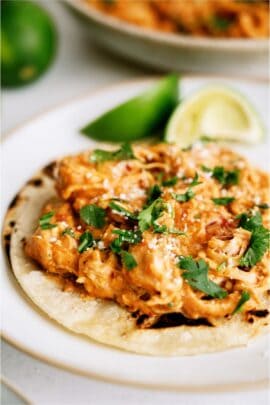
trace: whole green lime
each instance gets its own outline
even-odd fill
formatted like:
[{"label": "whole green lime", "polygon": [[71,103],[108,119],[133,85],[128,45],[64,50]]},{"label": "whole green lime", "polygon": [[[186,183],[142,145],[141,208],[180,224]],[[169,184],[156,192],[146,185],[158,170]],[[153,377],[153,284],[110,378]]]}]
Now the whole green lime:
[{"label": "whole green lime", "polygon": [[34,2],[21,0],[3,0],[1,3],[2,22],[1,27],[1,71],[2,69],[1,83],[3,87],[14,87],[24,85],[33,81],[39,77],[48,67],[52,61],[55,54],[57,40],[57,36],[55,26],[51,18],[44,9]]}]

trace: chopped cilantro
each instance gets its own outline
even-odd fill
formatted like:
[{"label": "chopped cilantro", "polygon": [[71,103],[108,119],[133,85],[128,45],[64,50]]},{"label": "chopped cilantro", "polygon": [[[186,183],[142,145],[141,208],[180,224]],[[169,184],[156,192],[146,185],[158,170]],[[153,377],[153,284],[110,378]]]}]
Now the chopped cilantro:
[{"label": "chopped cilantro", "polygon": [[203,292],[208,295],[215,298],[225,298],[228,294],[226,290],[222,289],[219,285],[208,279],[208,270],[209,268],[207,263],[202,259],[200,259],[196,262],[193,258],[189,256],[190,257],[184,257],[180,258],[178,265],[181,269],[186,270],[182,274],[183,278],[187,281],[190,286],[198,290]]},{"label": "chopped cilantro", "polygon": [[240,266],[249,268],[254,266],[257,262],[261,260],[265,252],[269,249],[269,245],[270,231],[262,225],[262,218],[260,213],[256,212],[253,216],[245,213],[237,216],[239,220],[239,226],[251,232],[251,236],[248,247],[246,251],[240,260]]},{"label": "chopped cilantro", "polygon": [[51,211],[47,213],[40,217],[39,222],[39,224],[42,230],[46,230],[51,229],[57,226],[55,225],[57,224],[51,224],[50,221],[51,219],[54,215],[55,214],[54,211]]},{"label": "chopped cilantro", "polygon": [[91,233],[87,231],[80,236],[78,250],[80,254],[90,247],[92,247],[94,243],[94,239]]},{"label": "chopped cilantro", "polygon": [[142,238],[141,232],[138,230],[139,231],[124,230],[120,229],[116,229],[111,232],[120,236],[118,237],[121,243],[126,242],[131,244],[135,244],[141,242]]},{"label": "chopped cilantro", "polygon": [[266,203],[260,203],[262,204],[257,204],[257,207],[261,209],[269,209],[270,207],[270,205]]},{"label": "chopped cilantro", "polygon": [[113,151],[109,151],[98,149],[94,150],[91,155],[90,157],[90,161],[94,163],[96,163],[113,160],[117,161],[118,160],[124,160],[135,159],[135,157],[133,151],[131,147],[128,143],[126,143],[121,146],[119,150]]},{"label": "chopped cilantro", "polygon": [[155,184],[155,185],[151,187],[148,191],[148,196],[146,204],[149,205],[158,198],[162,195],[162,191],[159,185]]},{"label": "chopped cilantro", "polygon": [[201,165],[201,169],[205,172],[212,172],[212,170],[208,167],[204,165]]},{"label": "chopped cilantro", "polygon": [[184,194],[180,194],[172,193],[173,198],[177,201],[180,202],[186,202],[192,199],[195,195],[195,193],[190,189],[188,189]]},{"label": "chopped cilantro", "polygon": [[176,185],[179,179],[177,176],[175,176],[162,182],[162,186],[167,187],[168,187]]},{"label": "chopped cilantro", "polygon": [[225,170],[224,167],[218,166],[217,166],[212,170],[212,177],[219,181],[222,185],[227,186],[238,184],[239,180],[239,170],[237,169],[230,171]]},{"label": "chopped cilantro", "polygon": [[113,210],[117,212],[121,215],[130,219],[136,220],[137,218],[137,216],[131,212],[120,205],[112,201],[109,203],[109,207]]},{"label": "chopped cilantro", "polygon": [[122,250],[121,253],[121,257],[123,265],[127,268],[126,269],[130,271],[131,270],[137,266],[137,263],[135,259],[132,254],[124,250]]},{"label": "chopped cilantro", "polygon": [[241,312],[242,309],[244,304],[250,299],[250,295],[247,291],[243,291],[240,299],[237,305],[232,314],[234,315],[235,314],[239,312]]},{"label": "chopped cilantro", "polygon": [[212,198],[213,202],[217,205],[227,205],[236,199],[233,197],[222,197],[220,198]]},{"label": "chopped cilantro", "polygon": [[202,183],[203,182],[198,181],[198,174],[196,171],[194,178],[193,177],[191,184],[190,182],[189,187],[193,187]]},{"label": "chopped cilantro", "polygon": [[143,232],[148,229],[153,225],[155,220],[159,218],[162,212],[166,209],[166,205],[162,199],[158,198],[150,205],[141,211],[138,216],[139,223],[138,223],[140,231]]},{"label": "chopped cilantro", "polygon": [[65,229],[62,233],[62,235],[68,235],[72,237],[75,237],[75,233],[74,233],[73,229],[68,227],[68,228]]},{"label": "chopped cilantro", "polygon": [[218,31],[226,31],[230,26],[233,22],[235,20],[230,17],[229,18],[224,16],[220,15],[217,14],[212,17],[209,22],[210,27],[211,27]]},{"label": "chopped cilantro", "polygon": [[105,225],[105,221],[106,211],[102,208],[94,204],[90,204],[85,206],[80,209],[80,216],[83,221],[88,225],[89,225],[93,226],[97,228],[101,228]]}]

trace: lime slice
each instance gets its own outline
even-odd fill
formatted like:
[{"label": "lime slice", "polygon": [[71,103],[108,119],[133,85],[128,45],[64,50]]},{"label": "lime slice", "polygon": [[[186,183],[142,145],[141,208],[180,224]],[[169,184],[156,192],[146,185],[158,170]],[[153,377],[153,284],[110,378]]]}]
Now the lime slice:
[{"label": "lime slice", "polygon": [[34,2],[22,0],[18,1],[2,0],[1,5],[2,22],[1,27],[1,84],[5,87],[17,87],[31,82],[36,79],[45,71],[52,61],[55,54],[57,38],[54,22],[46,11]]},{"label": "lime slice", "polygon": [[211,86],[197,92],[186,99],[176,108],[169,121],[166,130],[165,141],[175,143],[182,147],[186,147],[190,145],[200,138],[205,137],[215,140],[219,140],[250,143],[257,143],[264,137],[264,128],[259,116],[253,107],[244,96],[227,87],[219,86]]},{"label": "lime slice", "polygon": [[126,102],[107,112],[83,128],[80,132],[97,140],[113,142],[124,142],[133,141],[143,137],[152,135],[165,125],[165,124],[178,102],[178,79],[175,75],[170,75],[161,80],[155,85],[141,95]]}]

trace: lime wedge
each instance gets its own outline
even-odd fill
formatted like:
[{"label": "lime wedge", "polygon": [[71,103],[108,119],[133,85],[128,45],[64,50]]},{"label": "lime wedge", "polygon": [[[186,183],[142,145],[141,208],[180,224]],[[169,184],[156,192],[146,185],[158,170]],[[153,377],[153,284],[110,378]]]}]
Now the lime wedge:
[{"label": "lime wedge", "polygon": [[164,126],[169,117],[179,101],[178,94],[178,78],[174,75],[170,75],[161,80],[155,85],[141,95],[126,102],[107,112],[80,130],[82,133],[97,140],[113,142],[124,142],[133,141],[146,136],[152,135],[157,131]]},{"label": "lime wedge", "polygon": [[210,86],[197,92],[186,99],[176,108],[169,121],[166,130],[165,141],[175,143],[182,147],[187,147],[203,136],[209,139],[249,143],[256,143],[263,139],[264,133],[264,128],[260,118],[254,108],[247,100],[244,96],[227,87],[219,86]]}]

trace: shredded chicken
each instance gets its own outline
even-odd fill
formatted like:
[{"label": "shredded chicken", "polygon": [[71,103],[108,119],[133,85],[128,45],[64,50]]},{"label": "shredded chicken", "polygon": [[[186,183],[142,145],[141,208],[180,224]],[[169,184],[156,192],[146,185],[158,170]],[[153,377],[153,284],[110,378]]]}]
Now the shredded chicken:
[{"label": "shredded chicken", "polygon": [[[154,146],[144,145],[134,147],[136,159],[90,163],[91,152],[65,158],[59,162],[56,183],[59,200],[46,203],[42,214],[52,212],[51,224],[56,226],[46,229],[39,226],[26,242],[25,253],[38,262],[46,272],[62,275],[73,274],[91,297],[113,300],[130,311],[154,317],[171,312],[180,312],[190,319],[206,318],[213,322],[233,313],[241,297],[242,291],[249,291],[250,297],[242,312],[263,307],[263,299],[269,280],[269,257],[266,252],[261,261],[247,271],[240,266],[240,261],[250,244],[251,232],[238,226],[238,215],[250,209],[258,211],[258,203],[266,203],[269,199],[269,179],[267,174],[250,166],[246,160],[233,152],[214,145],[197,145],[190,150],[182,151],[174,145],[160,144]],[[160,182],[163,175],[163,181],[178,176],[174,185],[162,186],[162,200],[166,207],[156,220],[155,225],[168,230],[155,232],[150,228],[142,232],[141,240],[128,246],[128,250],[137,264],[132,270],[125,268],[120,256],[111,249],[111,244],[117,237],[116,230],[138,230],[138,224],[110,207],[110,201],[117,202],[134,215],[142,211],[149,197],[149,189]],[[189,285],[177,263],[180,257],[191,257],[197,260],[203,259],[209,267],[208,278],[227,291],[227,296],[223,298],[213,298]],[[106,211],[106,221],[101,228],[86,224],[79,216],[80,208],[92,203]],[[227,170],[239,170],[239,182],[226,187],[202,167],[214,168],[223,166]],[[82,252],[78,251],[82,236],[86,231],[92,234],[95,242]],[[226,205],[215,205],[213,198],[232,196],[234,201]],[[185,194],[192,187],[194,194],[188,201],[178,201],[172,196]],[[265,208],[261,212],[264,226],[269,226],[269,214]],[[197,176],[196,186],[190,185]]]}]

